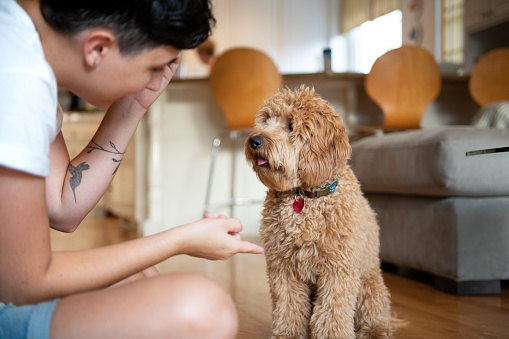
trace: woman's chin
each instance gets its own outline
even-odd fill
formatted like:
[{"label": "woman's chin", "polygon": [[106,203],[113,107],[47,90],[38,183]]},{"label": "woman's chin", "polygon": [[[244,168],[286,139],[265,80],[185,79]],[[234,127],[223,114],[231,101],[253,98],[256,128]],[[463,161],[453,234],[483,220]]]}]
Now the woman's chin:
[{"label": "woman's chin", "polygon": [[90,104],[100,110],[106,110],[112,105],[113,101],[109,101],[101,100],[103,101],[95,100],[89,100],[91,101],[86,101]]},{"label": "woman's chin", "polygon": [[107,110],[111,105],[111,103],[102,103],[104,104],[93,105],[96,107],[100,110]]}]

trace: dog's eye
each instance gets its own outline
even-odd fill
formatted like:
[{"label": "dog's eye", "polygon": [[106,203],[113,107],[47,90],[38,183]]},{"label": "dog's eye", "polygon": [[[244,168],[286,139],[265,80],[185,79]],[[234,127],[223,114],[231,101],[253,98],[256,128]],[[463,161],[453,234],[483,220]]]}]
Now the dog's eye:
[{"label": "dog's eye", "polygon": [[288,129],[291,131],[293,131],[293,124],[291,121],[288,125]]}]

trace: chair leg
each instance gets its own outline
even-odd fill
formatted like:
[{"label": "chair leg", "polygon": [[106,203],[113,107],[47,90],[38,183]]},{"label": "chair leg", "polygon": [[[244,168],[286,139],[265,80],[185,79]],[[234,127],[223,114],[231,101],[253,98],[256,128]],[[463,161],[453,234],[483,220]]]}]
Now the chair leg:
[{"label": "chair leg", "polygon": [[235,213],[236,199],[235,184],[237,181],[238,172],[237,174],[237,162],[238,140],[239,136],[235,133],[232,133],[231,137],[232,143],[232,166],[231,170],[232,176],[231,174],[230,193],[230,207],[229,216],[233,218]]},{"label": "chair leg", "polygon": [[[215,168],[220,146],[223,141],[226,140],[231,142],[231,152],[232,150],[231,159],[232,161],[231,166],[230,189],[230,199],[226,206],[229,206],[229,216],[233,217],[235,213],[235,206],[242,206],[254,204],[259,204],[263,203],[263,199],[259,201],[248,198],[237,198],[235,187],[238,180],[238,173],[237,169],[239,161],[238,159],[239,155],[239,151],[241,151],[244,143],[249,134],[249,130],[233,130],[221,134],[214,139],[213,143],[209,173],[204,206],[204,213],[209,212],[213,206],[211,203],[212,188],[214,179]],[[243,145],[239,145],[241,141]]]},{"label": "chair leg", "polygon": [[219,149],[221,142],[221,136],[219,136],[214,139],[213,144],[211,155],[211,160],[208,179],[204,207],[204,213],[209,212],[210,204],[211,193],[213,182],[215,166]]}]

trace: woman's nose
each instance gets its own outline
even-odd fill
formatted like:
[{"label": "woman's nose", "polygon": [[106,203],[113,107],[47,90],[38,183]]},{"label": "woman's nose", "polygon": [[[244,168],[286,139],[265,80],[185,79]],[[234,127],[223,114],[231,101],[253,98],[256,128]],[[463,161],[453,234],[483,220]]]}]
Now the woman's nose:
[{"label": "woman's nose", "polygon": [[157,72],[153,74],[149,82],[146,87],[147,88],[153,91],[159,91],[164,73],[164,72]]}]

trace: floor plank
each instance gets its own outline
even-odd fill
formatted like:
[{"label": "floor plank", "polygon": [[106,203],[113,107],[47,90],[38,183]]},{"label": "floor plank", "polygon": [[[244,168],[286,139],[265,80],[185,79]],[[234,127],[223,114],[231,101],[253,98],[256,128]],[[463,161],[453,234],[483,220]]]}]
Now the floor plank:
[{"label": "floor plank", "polygon": [[[407,325],[397,331],[394,338],[509,338],[509,284],[504,281],[502,294],[497,296],[467,297],[457,297],[440,292],[425,282],[413,280],[385,272],[384,278],[391,293],[393,310],[399,318],[406,320]],[[203,272],[216,281],[231,294],[237,306],[240,319],[238,339],[261,339],[270,337],[271,304],[265,270],[264,256],[259,255],[240,254],[227,261],[212,262],[185,256],[179,256],[166,260],[157,266],[161,273],[181,271]],[[135,238],[134,234],[122,228],[120,222],[114,218],[88,217],[74,234],[65,234],[54,231],[51,232],[52,247],[56,250],[71,250],[102,246]],[[248,240],[261,244],[261,240],[255,237]]]}]

